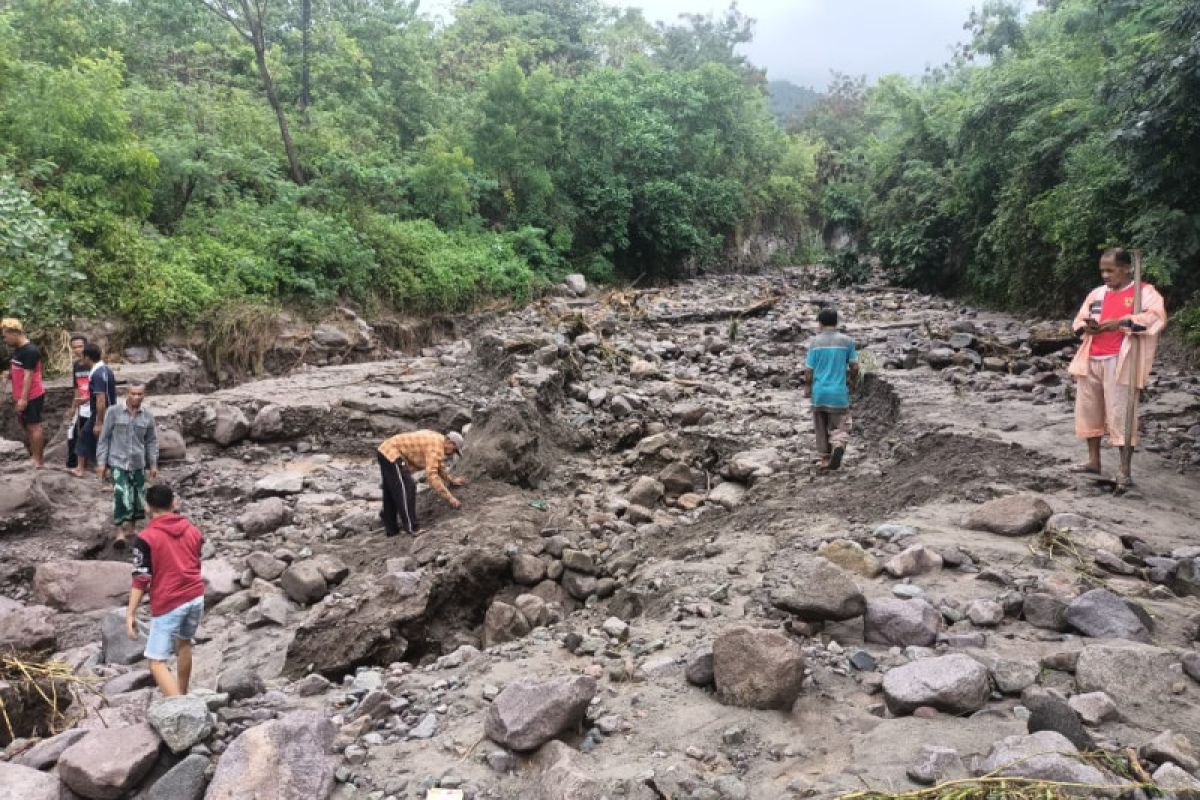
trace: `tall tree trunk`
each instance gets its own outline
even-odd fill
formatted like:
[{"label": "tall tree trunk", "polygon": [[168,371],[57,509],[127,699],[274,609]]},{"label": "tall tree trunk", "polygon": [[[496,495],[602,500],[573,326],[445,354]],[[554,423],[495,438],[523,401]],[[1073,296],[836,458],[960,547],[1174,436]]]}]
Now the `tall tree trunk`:
[{"label": "tall tree trunk", "polygon": [[312,16],[312,0],[303,0],[302,11],[302,64],[300,105],[302,113],[306,111],[310,102],[310,39]]},{"label": "tall tree trunk", "polygon": [[256,31],[253,41],[257,66],[267,94],[269,102],[275,112],[288,161],[290,176],[297,185],[305,184],[305,180],[301,165],[291,135],[285,111],[280,101],[275,83],[270,73],[266,60],[266,48],[261,31]]}]

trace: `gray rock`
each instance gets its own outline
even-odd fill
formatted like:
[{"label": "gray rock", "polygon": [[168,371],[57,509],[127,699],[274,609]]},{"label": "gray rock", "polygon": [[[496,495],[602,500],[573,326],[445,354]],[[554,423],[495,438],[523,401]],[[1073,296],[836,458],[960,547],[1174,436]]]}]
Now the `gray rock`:
[{"label": "gray rock", "polygon": [[242,571],[226,559],[222,558],[203,560],[201,567],[201,576],[205,585],[205,604],[210,607],[241,590],[240,580]]},{"label": "gray rock", "polygon": [[519,584],[527,586],[534,586],[541,582],[546,576],[546,562],[535,556],[525,553],[516,553],[510,557],[510,565],[514,581]]},{"label": "gray rock", "polygon": [[[42,740],[13,759],[14,763],[37,770],[48,770],[55,765],[63,752],[86,735],[88,731],[78,728],[74,728]],[[2,780],[0,785],[4,785]]]},{"label": "gray rock", "polygon": [[802,649],[797,643],[777,631],[747,628],[736,628],[723,633],[713,642],[713,670],[718,699],[727,705],[759,709],[790,709],[800,693],[804,677],[805,662]]},{"label": "gray rock", "polygon": [[1077,759],[1078,750],[1067,738],[1053,731],[1041,731],[1032,734],[1012,736],[1002,739],[994,744],[989,754],[978,767],[983,774],[996,773],[1001,776],[1093,785],[1116,785],[1116,780],[1093,766]]},{"label": "gray rock", "polygon": [[228,694],[231,700],[241,700],[254,697],[265,692],[266,688],[263,680],[254,670],[245,666],[236,665],[225,669],[219,675],[216,688],[218,692]]},{"label": "gray rock", "polygon": [[729,461],[726,467],[725,474],[731,479],[744,483],[751,483],[760,478],[770,476],[783,466],[783,458],[776,448],[760,448],[753,450],[745,451],[735,454]]},{"label": "gray rock", "polygon": [[250,438],[256,442],[269,441],[284,438],[286,432],[282,406],[268,404],[260,409],[256,414],[250,430]]},{"label": "gray rock", "polygon": [[805,621],[840,621],[860,616],[866,611],[866,602],[862,592],[848,573],[824,558],[816,556],[802,558],[788,573],[788,585],[771,591],[770,600],[776,607],[789,611]]},{"label": "gray rock", "polygon": [[1118,711],[1113,699],[1103,692],[1090,692],[1073,696],[1067,701],[1070,707],[1085,725],[1095,726],[1117,717]]},{"label": "gray rock", "polygon": [[488,711],[485,724],[485,735],[497,744],[522,752],[535,750],[550,740],[579,724],[596,692],[596,682],[589,677],[577,676],[557,678],[543,681],[529,678],[520,680],[508,685],[494,700]]},{"label": "gray rock", "polygon": [[582,274],[574,273],[566,276],[563,280],[563,285],[574,294],[579,297],[586,295],[588,288],[588,284],[585,277]]},{"label": "gray rock", "polygon": [[1139,755],[1144,759],[1156,764],[1173,763],[1190,772],[1194,772],[1200,768],[1200,755],[1187,736],[1168,730],[1159,734],[1152,740],[1139,748]]},{"label": "gray rock", "polygon": [[663,483],[649,476],[641,476],[634,481],[629,490],[626,497],[630,504],[653,508],[664,495],[665,488]]},{"label": "gray rock", "polygon": [[248,628],[256,628],[271,625],[285,626],[288,621],[290,609],[287,598],[281,594],[274,593],[264,595],[256,606],[246,614],[245,621]]},{"label": "gray rock", "polygon": [[1003,605],[993,600],[981,599],[973,601],[967,608],[967,617],[973,624],[982,627],[993,627],[999,625],[1005,617]]},{"label": "gray rock", "polygon": [[142,661],[146,642],[145,634],[138,630],[138,640],[129,640],[126,631],[126,611],[122,609],[112,609],[101,619],[102,648],[101,661],[108,664],[130,665]]},{"label": "gray rock", "polygon": [[331,682],[323,676],[314,672],[295,682],[292,686],[296,694],[301,697],[308,697],[323,693],[331,687]]},{"label": "gray rock", "polygon": [[868,602],[864,622],[864,634],[866,642],[899,646],[903,647],[912,645],[925,647],[934,646],[942,624],[941,614],[925,600],[880,599]]},{"label": "gray rock", "polygon": [[246,557],[246,563],[256,576],[268,581],[272,581],[280,577],[287,567],[287,563],[265,552],[255,552]]},{"label": "gray rock", "polygon": [[912,545],[891,558],[883,566],[884,571],[895,578],[913,577],[942,569],[943,560],[940,554],[922,545]]},{"label": "gray rock", "polygon": [[1147,643],[1151,640],[1150,633],[1141,616],[1134,612],[1130,603],[1120,596],[1106,589],[1093,589],[1072,601],[1067,608],[1066,619],[1070,625],[1084,635],[1096,638],[1117,638]]},{"label": "gray rock", "polygon": [[561,581],[562,587],[576,600],[583,601],[596,592],[597,580],[594,576],[565,569]]},{"label": "gray rock", "polygon": [[1053,631],[1064,632],[1070,629],[1066,616],[1067,608],[1067,602],[1057,596],[1047,593],[1031,593],[1025,596],[1022,608],[1022,614],[1026,621],[1035,627]]},{"label": "gray rock", "polygon": [[237,520],[237,526],[249,536],[257,536],[272,532],[286,524],[290,518],[290,511],[284,500],[278,497],[269,497],[247,505]]},{"label": "gray rock", "polygon": [[695,488],[695,480],[691,469],[686,463],[678,462],[673,462],[663,469],[658,475],[658,480],[664,488],[665,494],[675,497],[692,492]]},{"label": "gray rock", "polygon": [[223,403],[215,403],[205,407],[205,413],[202,426],[207,438],[222,446],[230,446],[246,438],[250,432],[250,424],[241,410],[235,406]]},{"label": "gray rock", "polygon": [[175,753],[180,753],[190,749],[195,745],[203,741],[213,732],[214,724],[204,698],[193,695],[164,698],[152,704],[148,712],[148,720],[170,750]]},{"label": "gray rock", "polygon": [[166,463],[182,461],[186,460],[187,453],[186,442],[182,434],[178,431],[173,429],[160,427],[158,433],[159,455],[159,463]]},{"label": "gray rock", "polygon": [[537,750],[530,761],[536,773],[532,800],[600,800],[604,795],[601,784],[589,775],[583,756],[576,750],[558,741],[549,741]]},{"label": "gray rock", "polygon": [[317,563],[312,560],[293,563],[281,576],[281,585],[287,596],[295,602],[305,605],[311,604],[325,597],[329,590],[328,584]]},{"label": "gray rock", "polygon": [[186,757],[158,779],[144,795],[143,800],[202,800],[208,783],[208,775],[209,759],[202,755],[194,754]]},{"label": "gray rock", "polygon": [[687,681],[695,686],[706,687],[714,684],[713,649],[711,643],[698,647],[689,654],[686,661],[685,676]]},{"label": "gray rock", "polygon": [[409,732],[409,737],[415,739],[430,739],[437,733],[438,727],[438,716],[433,713],[427,713],[421,719]]},{"label": "gray rock", "polygon": [[29,767],[17,764],[0,762],[0,796],[6,800],[66,800],[67,796],[58,777]]},{"label": "gray rock", "polygon": [[1200,558],[1180,559],[1171,583],[1172,591],[1181,596],[1200,597]]},{"label": "gray rock", "polygon": [[873,578],[880,574],[882,567],[876,557],[856,542],[843,539],[824,543],[818,548],[817,554],[841,568],[854,574],[869,578]]},{"label": "gray rock", "polygon": [[149,724],[143,723],[124,727],[95,729],[62,752],[57,765],[59,777],[72,791],[92,800],[116,800],[135,787],[153,766],[159,755],[161,740]]},{"label": "gray rock", "polygon": [[957,750],[950,748],[927,745],[923,745],[917,761],[907,768],[906,773],[910,780],[921,785],[933,785],[947,780],[965,777],[967,773],[963,762]]},{"label": "gray rock", "polygon": [[987,668],[974,659],[964,654],[956,653],[950,655],[920,659],[890,670],[883,677],[884,698],[889,710],[896,715],[908,714],[921,706],[932,707],[949,714],[967,714],[981,709],[986,703],[990,694]]},{"label": "gray rock", "polygon": [[1022,694],[1022,703],[1028,710],[1027,730],[1030,734],[1047,731],[1056,733],[1065,738],[1075,747],[1082,751],[1092,750],[1095,746],[1091,736],[1084,727],[1078,716],[1069,705],[1068,701],[1057,692],[1036,687],[1031,687]]},{"label": "gray rock", "polygon": [[1172,763],[1166,763],[1161,766],[1153,773],[1152,778],[1155,783],[1162,791],[1167,792],[1166,796],[1175,800],[1200,800],[1200,780]]},{"label": "gray rock", "polygon": [[130,567],[126,561],[56,560],[39,563],[35,569],[33,581],[33,602],[58,610],[78,613],[107,609],[124,604],[128,597],[130,584]]},{"label": "gray rock", "polygon": [[1182,664],[1184,672],[1196,682],[1200,682],[1200,653],[1194,652],[1184,653]]},{"label": "gray rock", "polygon": [[1022,536],[1040,531],[1053,514],[1053,510],[1043,499],[1035,495],[1020,494],[998,498],[983,504],[969,513],[965,521],[965,527],[972,530],[984,531],[1007,536]]},{"label": "gray rock", "polygon": [[989,665],[991,676],[996,685],[997,690],[1004,694],[1014,695],[1021,694],[1024,690],[1037,682],[1041,668],[1039,662],[1031,660],[1005,659],[997,659]]},{"label": "gray rock", "polygon": [[596,575],[597,569],[594,558],[591,554],[580,550],[565,548],[562,554],[562,560],[565,568],[573,571],[590,575]]},{"label": "gray rock", "polygon": [[233,740],[221,756],[214,776],[205,796],[206,800],[242,800],[255,797],[324,800],[332,793],[337,758],[330,754],[336,731],[323,714],[302,710],[248,729]]},{"label": "gray rock", "polygon": [[286,496],[300,494],[304,491],[304,475],[297,473],[278,473],[269,475],[258,480],[255,485],[253,494],[255,498]]},{"label": "gray rock", "polygon": [[729,510],[739,507],[744,503],[747,490],[745,486],[733,481],[725,481],[714,487],[708,495],[707,502]]},{"label": "gray rock", "polygon": [[544,626],[558,620],[561,616],[560,611],[552,610],[550,604],[537,595],[527,593],[516,596],[513,604],[524,617],[530,627],[535,628]]},{"label": "gray rock", "polygon": [[340,584],[350,574],[350,568],[340,559],[330,554],[324,553],[315,556],[310,560],[330,587]]},{"label": "gray rock", "polygon": [[57,641],[56,631],[53,622],[54,612],[46,606],[26,606],[15,602],[10,605],[0,605],[0,652],[14,650],[25,652],[47,651],[55,649]]},{"label": "gray rock", "polygon": [[486,612],[483,628],[483,647],[488,648],[524,637],[530,632],[531,627],[529,622],[518,608],[500,601],[494,601]]}]

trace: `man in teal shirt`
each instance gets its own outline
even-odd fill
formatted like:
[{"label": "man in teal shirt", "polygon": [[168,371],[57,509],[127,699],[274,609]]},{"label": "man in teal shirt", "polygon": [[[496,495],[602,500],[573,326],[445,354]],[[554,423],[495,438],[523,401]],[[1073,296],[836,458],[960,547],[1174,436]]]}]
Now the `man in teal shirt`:
[{"label": "man in teal shirt", "polygon": [[821,457],[821,470],[836,470],[840,467],[849,438],[851,422],[849,385],[857,380],[859,372],[854,340],[838,331],[838,314],[833,308],[824,308],[817,314],[821,330],[807,345],[805,396],[811,398],[817,449]]}]

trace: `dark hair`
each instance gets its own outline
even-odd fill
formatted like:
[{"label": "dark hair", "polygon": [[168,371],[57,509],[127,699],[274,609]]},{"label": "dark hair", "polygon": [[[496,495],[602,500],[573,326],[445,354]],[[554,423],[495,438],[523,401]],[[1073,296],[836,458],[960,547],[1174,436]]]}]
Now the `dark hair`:
[{"label": "dark hair", "polygon": [[1132,258],[1130,253],[1122,247],[1115,247],[1105,250],[1102,255],[1100,260],[1111,258],[1116,264],[1128,267],[1132,266]]},{"label": "dark hair", "polygon": [[72,343],[76,341],[83,341],[87,345],[88,341],[87,337],[81,334],[72,334],[69,338],[69,343]]},{"label": "dark hair", "polygon": [[836,326],[838,323],[838,313],[834,308],[826,307],[819,311],[817,318],[820,325],[828,327]]},{"label": "dark hair", "polygon": [[155,484],[147,489],[145,494],[146,500],[146,505],[155,510],[160,511],[167,511],[171,510],[175,497],[173,490],[167,484]]},{"label": "dark hair", "polygon": [[90,360],[96,362],[100,361],[102,358],[102,351],[98,344],[90,342],[85,345],[83,351],[83,355]]}]

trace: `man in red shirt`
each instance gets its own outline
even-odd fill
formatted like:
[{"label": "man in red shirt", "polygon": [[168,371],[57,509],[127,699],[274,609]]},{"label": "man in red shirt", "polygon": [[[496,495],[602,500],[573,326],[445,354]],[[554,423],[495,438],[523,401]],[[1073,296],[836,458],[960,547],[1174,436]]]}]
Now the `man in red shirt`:
[{"label": "man in red shirt", "polygon": [[40,352],[25,334],[20,320],[9,318],[0,322],[5,343],[12,351],[10,359],[12,390],[19,423],[25,431],[28,439],[27,445],[36,469],[44,467],[44,431],[42,422],[45,392],[42,381],[42,360]]},{"label": "man in red shirt", "polygon": [[[1134,314],[1135,302],[1130,253],[1120,248],[1112,248],[1101,255],[1100,268],[1103,284],[1088,295],[1074,321],[1073,328],[1083,341],[1068,371],[1076,378],[1075,424],[1077,437],[1087,440],[1089,459],[1075,471],[1097,474],[1101,473],[1101,440],[1106,434],[1112,446],[1121,448],[1121,470],[1115,482],[1123,488],[1131,483],[1131,463],[1133,450],[1137,443],[1136,400],[1134,409],[1133,436],[1126,442],[1127,417],[1130,412],[1130,391],[1136,392],[1146,386],[1155,353],[1158,336],[1167,321],[1162,297],[1152,286],[1143,283],[1141,289],[1141,313]],[[1136,355],[1130,344],[1135,335],[1142,341]]]},{"label": "man in red shirt", "polygon": [[[152,674],[161,692],[168,697],[187,693],[192,665],[192,643],[203,615],[205,589],[201,573],[201,532],[184,517],[176,512],[176,500],[170,487],[159,483],[146,491],[146,510],[151,522],[133,541],[133,584],[127,610],[126,629],[130,639],[137,641],[136,612],[147,589],[150,595],[151,621],[145,653]],[[178,680],[172,675],[167,662],[173,653],[177,655]]]}]

